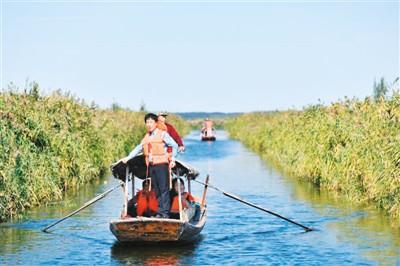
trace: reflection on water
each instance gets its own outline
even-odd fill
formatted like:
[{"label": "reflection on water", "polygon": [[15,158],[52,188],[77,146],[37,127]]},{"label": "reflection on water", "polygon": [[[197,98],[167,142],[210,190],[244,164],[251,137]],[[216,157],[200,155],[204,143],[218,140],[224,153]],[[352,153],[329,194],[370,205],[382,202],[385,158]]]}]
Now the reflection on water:
[{"label": "reflection on water", "polygon": [[[295,179],[281,175],[282,180],[291,188],[293,197],[297,200],[306,201],[319,214],[321,220],[315,222],[326,223],[326,230],[334,231],[340,241],[346,242],[360,249],[362,255],[371,260],[383,265],[396,265],[400,263],[400,225],[398,220],[392,220],[386,213],[373,207],[364,204],[349,202],[344,196],[337,192],[324,190],[309,182],[302,180]],[[279,175],[279,173],[274,174]]]},{"label": "reflection on water", "polygon": [[[303,233],[302,229],[277,218],[244,205],[209,189],[207,198],[208,218],[200,240],[196,243],[179,245],[168,243],[161,245],[129,245],[118,243],[109,230],[109,221],[119,216],[122,207],[123,195],[121,190],[115,191],[104,199],[54,227],[49,234],[41,232],[42,228],[76,209],[92,198],[113,186],[117,182],[111,178],[106,178],[95,184],[85,186],[70,195],[63,201],[30,211],[25,219],[0,225],[0,265],[52,265],[65,264],[88,265],[216,265],[226,264],[279,265],[395,265],[400,263],[400,231],[392,226],[390,219],[375,209],[351,204],[338,195],[321,191],[313,185],[284,176],[267,165],[260,157],[246,149],[238,142],[229,140],[224,131],[217,131],[217,142],[200,142],[199,132],[194,132],[185,139],[188,151],[178,157],[197,168],[201,174],[199,178],[203,179],[209,173],[213,184],[250,201],[317,230],[309,233]],[[203,187],[193,183],[192,190],[193,195],[201,196]]]},{"label": "reflection on water", "polygon": [[384,212],[372,207],[368,207],[349,202],[345,198],[339,194],[322,190],[307,182],[288,180],[288,182],[296,183],[293,186],[293,193],[296,199],[305,200],[311,203],[312,208],[325,219],[331,219],[331,222],[327,224],[327,229],[336,231],[338,239],[348,242],[360,248],[364,256],[385,265],[394,265],[399,262],[400,246],[400,235],[399,224],[392,220]]},{"label": "reflection on water", "polygon": [[111,253],[112,257],[122,264],[126,264],[135,265],[139,264],[150,265],[175,265],[180,263],[184,260],[189,260],[192,256],[194,251],[201,241],[200,238],[198,242],[192,243],[186,243],[180,244],[172,243],[150,244],[130,244],[115,242],[111,249]]},{"label": "reflection on water", "polygon": [[[35,245],[36,241],[46,241],[50,236],[40,231],[46,226],[78,208],[95,196],[95,192],[102,189],[107,182],[103,178],[89,184],[83,185],[79,190],[66,193],[65,197],[62,201],[49,203],[47,206],[40,207],[29,210],[23,219],[15,223],[12,222],[0,224],[0,234],[2,237],[0,241],[0,255],[10,253],[16,253]],[[80,217],[89,216],[92,214],[92,209],[88,208],[81,212]],[[27,245],[20,245],[27,242]]]}]

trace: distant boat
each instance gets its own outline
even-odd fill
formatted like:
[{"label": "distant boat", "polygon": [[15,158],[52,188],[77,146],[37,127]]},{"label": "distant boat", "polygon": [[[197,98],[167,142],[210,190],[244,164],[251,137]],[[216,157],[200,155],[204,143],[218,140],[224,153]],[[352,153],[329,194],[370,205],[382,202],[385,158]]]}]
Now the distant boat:
[{"label": "distant boat", "polygon": [[[120,218],[110,221],[110,230],[119,241],[124,242],[146,242],[150,243],[155,242],[190,242],[196,240],[199,236],[206,222],[206,209],[205,204],[206,186],[201,203],[200,212],[193,216],[189,214],[189,210],[185,209],[181,211],[180,219],[138,217]],[[115,165],[111,166],[111,170],[115,178],[125,182],[125,184],[129,183],[129,176],[132,180],[136,177],[142,179],[146,179],[146,167],[145,160],[143,155],[138,155],[130,160],[126,165],[121,162]],[[190,180],[196,178],[199,174],[197,171],[187,164],[176,159],[176,165],[172,170],[175,176],[184,176],[188,181],[188,188],[190,194]],[[127,214],[128,194],[128,186],[125,186],[125,200],[123,213]],[[134,187],[134,182],[132,182],[132,191],[135,191]]]},{"label": "distant boat", "polygon": [[201,130],[201,140],[204,141],[215,141],[216,139],[214,126],[213,128],[213,122],[207,118],[206,118],[204,122],[204,126],[203,127]]}]

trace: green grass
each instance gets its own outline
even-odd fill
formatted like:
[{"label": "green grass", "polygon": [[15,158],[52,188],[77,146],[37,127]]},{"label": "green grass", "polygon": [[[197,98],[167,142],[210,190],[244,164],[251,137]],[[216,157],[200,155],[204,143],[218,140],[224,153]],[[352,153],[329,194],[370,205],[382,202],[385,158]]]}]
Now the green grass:
[{"label": "green grass", "polygon": [[[94,106],[88,106],[83,102],[68,95],[57,92],[50,96],[40,96],[35,87],[28,92],[23,93],[13,92],[6,92],[0,93],[0,221],[19,217],[28,208],[62,198],[66,191],[77,189],[81,185],[104,175],[108,170],[110,164],[128,153],[135,145],[139,143],[145,132],[143,119],[144,113],[128,111],[123,109],[111,110],[101,110]],[[174,116],[168,118],[182,134],[186,134],[190,128],[181,118]]]},{"label": "green grass", "polygon": [[375,101],[369,98],[362,100],[347,100],[326,106],[318,105],[310,106],[301,111],[294,111],[263,113],[254,113],[243,115],[228,122],[226,127],[232,137],[244,142],[247,146],[256,151],[278,168],[290,176],[308,180],[322,187],[345,194],[350,199],[357,202],[372,202],[389,213],[393,217],[400,218],[400,94],[396,91],[391,98]]}]

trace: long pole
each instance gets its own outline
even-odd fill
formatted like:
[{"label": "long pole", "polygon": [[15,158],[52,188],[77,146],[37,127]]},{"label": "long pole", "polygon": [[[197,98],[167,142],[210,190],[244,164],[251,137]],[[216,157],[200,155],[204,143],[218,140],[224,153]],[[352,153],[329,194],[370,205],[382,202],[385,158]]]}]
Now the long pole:
[{"label": "long pole", "polygon": [[63,221],[77,213],[89,206],[101,199],[114,190],[122,185],[124,183],[121,183],[116,186],[108,190],[92,199],[84,204],[83,206],[76,210],[59,220],[49,225],[43,229],[41,230],[44,232],[48,232],[47,230],[50,228]]},{"label": "long pole", "polygon": [[212,188],[220,192],[224,195],[228,197],[243,203],[247,205],[255,208],[268,213],[275,216],[280,218],[291,223],[301,227],[307,232],[309,231],[313,231],[314,230],[310,228],[280,215],[274,212],[268,210],[252,203],[242,199],[239,197],[233,194],[223,191],[223,190],[216,187],[207,182],[205,183],[201,181],[197,180],[192,180],[194,181],[204,185]]},{"label": "long pole", "polygon": [[[208,184],[209,180],[209,175],[207,175],[205,183],[201,183],[205,185],[204,188],[201,204],[201,209],[203,209],[205,205],[206,199],[206,195],[209,183]],[[199,181],[193,180],[195,181],[200,183]]]},{"label": "long pole", "polygon": [[182,194],[180,186],[181,186],[180,180],[179,176],[177,179],[178,189],[178,199],[179,211],[180,221],[183,221],[182,204],[182,200],[181,196]]},{"label": "long pole", "polygon": [[127,215],[128,209],[128,205],[129,199],[128,201],[129,193],[129,189],[128,185],[129,181],[129,165],[127,165],[126,168],[125,182],[124,189],[124,208],[123,212],[124,212],[122,217],[126,217]]}]

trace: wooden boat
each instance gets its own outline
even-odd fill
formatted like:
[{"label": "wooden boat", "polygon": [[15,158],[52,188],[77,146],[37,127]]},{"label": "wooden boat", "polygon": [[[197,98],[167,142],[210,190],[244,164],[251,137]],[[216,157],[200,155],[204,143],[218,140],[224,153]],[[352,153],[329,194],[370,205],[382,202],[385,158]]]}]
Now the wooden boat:
[{"label": "wooden boat", "polygon": [[168,219],[154,218],[140,217],[112,220],[110,223],[110,229],[119,241],[124,242],[174,242],[178,241],[187,242],[195,241],[200,235],[206,221],[206,209],[203,208],[200,220],[196,221],[190,220]]},{"label": "wooden boat", "polygon": [[204,122],[204,125],[202,129],[201,130],[201,140],[204,141],[215,141],[216,139],[215,134],[215,130],[213,126],[213,122],[207,118],[206,118]]},{"label": "wooden boat", "polygon": [[[110,230],[120,242],[145,242],[149,243],[168,242],[188,242],[195,241],[200,235],[206,221],[206,210],[205,201],[207,186],[205,186],[200,207],[195,215],[186,209],[184,210],[180,209],[180,219],[144,217],[131,217],[125,218],[127,211],[128,186],[124,186],[126,198],[125,199],[123,214],[120,218],[110,221]],[[133,181],[135,177],[143,180],[146,176],[146,167],[143,155],[138,155],[130,160],[126,165],[122,163],[110,166],[114,177],[128,184],[129,180]],[[176,160],[176,166],[171,170],[175,176],[185,177],[188,181],[188,189],[190,194],[190,180],[196,178],[199,174],[195,169],[182,161]],[[134,182],[132,182],[132,191],[135,191],[134,186]]]}]

